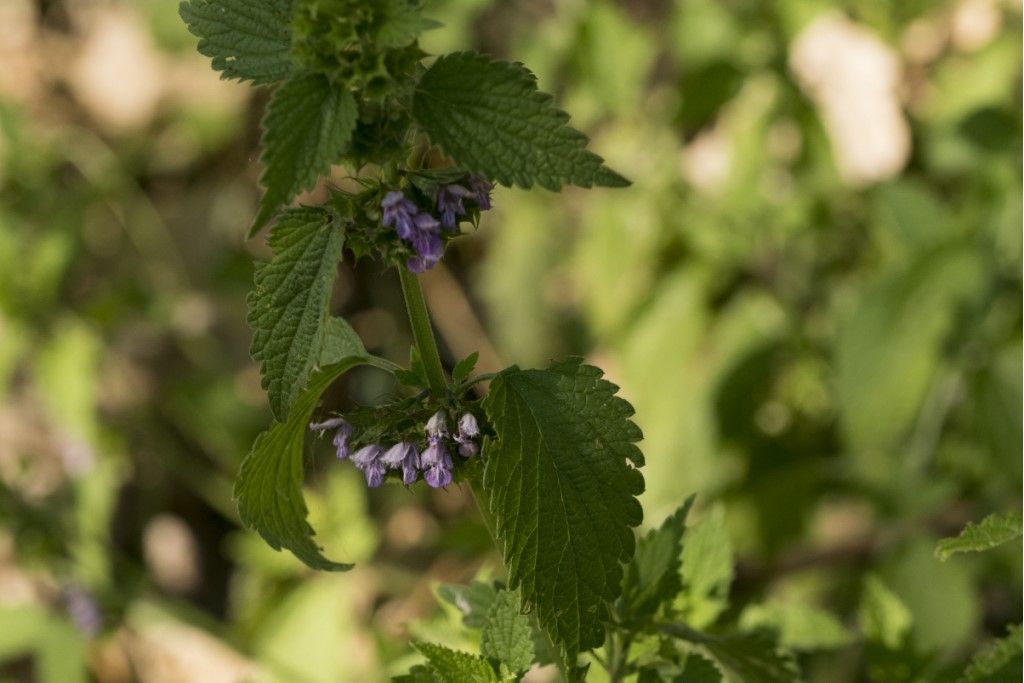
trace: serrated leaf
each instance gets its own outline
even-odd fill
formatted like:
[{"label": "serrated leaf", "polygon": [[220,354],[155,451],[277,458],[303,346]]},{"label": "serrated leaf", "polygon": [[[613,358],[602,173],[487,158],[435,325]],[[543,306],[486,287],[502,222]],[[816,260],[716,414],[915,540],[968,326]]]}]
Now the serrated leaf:
[{"label": "serrated leaf", "polygon": [[866,639],[880,643],[890,650],[899,649],[912,625],[913,619],[911,612],[897,595],[889,589],[877,575],[868,574],[865,579],[859,610],[860,627]]},{"label": "serrated leaf", "polygon": [[425,665],[414,665],[410,670],[408,674],[397,676],[392,679],[392,683],[438,683],[439,679],[429,667]]},{"label": "serrated leaf", "polygon": [[1021,625],[1011,625],[1006,636],[994,642],[974,657],[958,683],[1017,683],[1022,680],[1022,645]]},{"label": "serrated leaf", "polygon": [[498,683],[498,677],[489,663],[481,657],[468,653],[449,649],[443,646],[430,643],[415,643],[415,647],[426,657],[430,667],[436,678],[443,683]]},{"label": "serrated leaf", "polygon": [[662,604],[675,598],[681,589],[681,557],[686,518],[695,496],[690,496],[659,528],[650,532],[639,540],[634,558],[626,568],[620,605],[622,613],[629,617],[648,617],[654,614]]},{"label": "serrated leaf", "polygon": [[779,649],[772,637],[762,632],[725,635],[704,633],[679,624],[666,624],[661,627],[663,633],[682,639],[697,645],[728,672],[744,683],[798,683],[801,679],[797,666],[791,655]]},{"label": "serrated leaf", "polygon": [[234,489],[241,520],[244,525],[255,530],[276,550],[286,548],[311,568],[333,571],[349,570],[352,565],[335,562],[325,558],[312,540],[314,531],[307,521],[307,510],[302,493],[303,471],[303,446],[310,418],[324,390],[339,376],[353,367],[367,364],[388,369],[386,362],[372,357],[352,357],[318,371],[310,380],[308,388],[297,398],[285,421],[277,422],[257,438],[252,449],[243,461]]},{"label": "serrated leaf", "polygon": [[478,581],[474,581],[467,585],[457,584],[441,584],[438,589],[438,595],[444,600],[455,606],[463,615],[463,623],[467,628],[481,629],[486,625],[490,610],[498,595],[498,589],[490,584]]},{"label": "serrated leaf", "polygon": [[259,212],[250,231],[250,237],[264,226],[280,207],[292,201],[299,192],[312,188],[317,178],[327,173],[331,165],[339,160],[351,138],[358,115],[356,102],[351,92],[343,87],[333,86],[323,75],[313,74],[290,79],[275,90],[263,121],[262,152],[261,159],[266,168],[260,180],[267,190],[261,200]]},{"label": "serrated leaf", "polygon": [[531,624],[528,617],[520,612],[521,601],[518,592],[502,590],[497,595],[489,610],[481,635],[481,653],[486,657],[493,658],[506,665],[511,672],[518,673],[527,670],[534,661],[534,653]]},{"label": "serrated leaf", "polygon": [[478,351],[470,354],[470,355],[458,362],[452,371],[452,380],[457,383],[463,381],[468,378],[475,368],[479,355]]},{"label": "serrated leaf", "polygon": [[357,333],[345,319],[338,317],[330,317],[326,322],[318,363],[321,367],[338,362],[347,357],[368,355],[366,349]]},{"label": "serrated leaf", "polygon": [[660,661],[643,665],[638,671],[637,683],[720,683],[723,679],[721,673],[714,663],[693,651],[686,655],[683,666],[670,662]]},{"label": "serrated leaf", "polygon": [[322,351],[329,298],[344,240],[342,229],[324,211],[317,209],[295,209],[287,211],[271,232],[269,243],[273,253],[272,261],[257,265],[254,289],[248,297],[248,321],[255,331],[251,351],[254,359],[261,363],[262,383],[266,390],[273,413],[280,421],[288,415],[291,404],[303,388]]},{"label": "serrated leaf", "polygon": [[483,482],[508,574],[510,588],[520,587],[524,603],[534,607],[541,626],[563,651],[565,660],[572,665],[580,651],[600,645],[604,638],[604,623],[608,618],[608,603],[616,599],[621,589],[622,564],[632,558],[635,542],[631,527],[640,523],[643,512],[635,496],[643,491],[643,478],[637,468],[644,460],[635,443],[642,435],[630,419],[633,407],[615,395],[618,387],[603,379],[601,370],[573,359],[544,370],[522,370],[512,367],[496,376],[482,405],[497,436],[485,439]]},{"label": "serrated leaf", "polygon": [[221,73],[222,78],[250,81],[255,85],[269,84],[289,78],[292,67],[290,56],[291,42],[291,0],[187,0],[179,5],[179,13],[191,33],[199,37],[198,50],[202,55],[212,58],[212,67]]},{"label": "serrated leaf", "polygon": [[716,667],[712,661],[692,652],[686,659],[682,681],[684,683],[720,683],[722,680],[722,674]]},{"label": "serrated leaf", "polygon": [[413,116],[434,143],[438,145],[462,167],[508,186],[515,184],[528,189],[535,184],[556,191],[568,183],[589,188],[594,185],[616,187],[629,185],[627,180],[604,165],[602,159],[586,149],[587,137],[566,124],[570,117],[554,105],[551,96],[538,90],[535,76],[521,64],[497,61],[477,53],[459,52],[439,57],[422,77],[414,95]]},{"label": "serrated leaf", "polygon": [[1015,512],[990,514],[978,524],[968,523],[959,536],[940,540],[935,550],[935,554],[940,560],[945,561],[955,553],[984,551],[1021,537],[1022,533],[1022,516]]},{"label": "serrated leaf", "polygon": [[734,569],[734,562],[732,546],[725,526],[724,509],[719,505],[710,509],[702,519],[687,530],[682,555],[681,573],[683,589],[676,602],[676,607],[685,615],[687,623],[699,628],[712,624],[726,607]]},{"label": "serrated leaf", "polygon": [[406,46],[413,42],[421,32],[441,26],[440,22],[422,16],[419,3],[408,0],[384,0],[380,7],[380,21],[376,34],[378,45],[385,48],[398,48]]}]

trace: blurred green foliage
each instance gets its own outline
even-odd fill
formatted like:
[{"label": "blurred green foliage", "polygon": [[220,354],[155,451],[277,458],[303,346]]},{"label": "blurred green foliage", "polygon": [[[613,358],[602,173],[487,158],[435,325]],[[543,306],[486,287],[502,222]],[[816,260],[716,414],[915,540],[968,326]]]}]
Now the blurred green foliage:
[{"label": "blurred green foliage", "polygon": [[[1019,510],[1021,489],[1021,21],[1019,3],[1004,1],[628,0],[438,0],[426,6],[446,27],[426,34],[423,48],[434,53],[467,46],[527,62],[611,165],[635,181],[627,192],[499,193],[477,240],[465,242],[448,261],[488,335],[475,341],[524,366],[580,352],[598,360],[635,406],[647,459],[646,526],[654,526],[692,492],[700,493],[682,566],[691,624],[773,628],[797,652],[810,681],[936,680],[962,670],[971,653],[1022,619],[1020,541],[980,554],[935,560],[935,541],[992,512]],[[253,252],[265,252],[241,239],[257,201],[254,127],[265,102],[213,77],[167,2],[13,1],[0,8],[6,76],[0,78],[0,660],[0,679],[58,681],[179,680],[152,662],[189,652],[208,670],[278,681],[370,681],[409,669],[408,635],[459,647],[476,636],[459,625],[457,607],[437,612],[432,587],[493,571],[489,543],[464,493],[365,492],[352,473],[313,453],[310,511],[327,555],[354,559],[361,567],[343,576],[316,576],[240,529],[229,489],[237,464],[268,415],[243,320]],[[841,138],[818,93],[801,78],[795,47],[828,12],[842,12],[900,67],[894,101],[907,133],[905,159],[865,183],[845,176]],[[372,351],[398,360],[408,344],[397,286],[364,266],[346,263],[334,299]],[[337,389],[332,402],[370,401],[385,390],[368,374]],[[81,592],[93,599],[104,626],[94,635],[72,606]],[[853,122],[854,148],[871,149],[874,119]],[[171,572],[159,548],[184,548],[185,567]],[[466,354],[450,337],[451,357]]]}]

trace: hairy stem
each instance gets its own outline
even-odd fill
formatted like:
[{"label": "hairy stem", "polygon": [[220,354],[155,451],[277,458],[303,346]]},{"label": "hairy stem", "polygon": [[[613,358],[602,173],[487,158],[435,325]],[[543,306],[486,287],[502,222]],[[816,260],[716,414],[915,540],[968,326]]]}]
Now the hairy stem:
[{"label": "hairy stem", "polygon": [[399,273],[414,341],[424,366],[430,391],[437,397],[443,396],[447,390],[447,383],[438,352],[429,316],[418,277],[400,265],[397,269]]}]

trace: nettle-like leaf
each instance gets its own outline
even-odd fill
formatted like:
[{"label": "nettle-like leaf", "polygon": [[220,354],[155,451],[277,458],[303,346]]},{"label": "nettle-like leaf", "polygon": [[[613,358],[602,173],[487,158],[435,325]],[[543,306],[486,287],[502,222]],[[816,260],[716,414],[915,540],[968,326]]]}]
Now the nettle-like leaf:
[{"label": "nettle-like leaf", "polygon": [[280,207],[292,201],[299,192],[312,188],[317,178],[327,173],[331,165],[339,160],[351,139],[358,115],[357,101],[348,89],[333,86],[324,75],[312,74],[294,78],[284,83],[275,90],[263,120],[262,153],[261,160],[266,168],[260,180],[267,190],[261,200],[260,209],[250,231],[250,237],[263,227]]},{"label": "nettle-like leaf", "polygon": [[331,317],[326,321],[318,363],[321,367],[333,364],[351,356],[364,356],[368,354],[359,336],[347,321],[339,317]]},{"label": "nettle-like leaf", "polygon": [[250,81],[255,85],[263,85],[287,79],[291,73],[291,0],[187,0],[179,5],[179,13],[191,33],[199,37],[198,50],[202,55],[212,58],[212,68],[221,72],[222,78]]},{"label": "nettle-like leaf", "polygon": [[602,378],[601,370],[573,359],[544,370],[507,369],[495,378],[482,404],[497,437],[485,439],[483,481],[512,588],[520,587],[524,603],[535,608],[540,625],[561,648],[567,663],[573,667],[579,652],[602,644],[609,603],[619,597],[623,563],[631,560],[635,543],[632,527],[640,523],[643,511],[635,497],[643,491],[643,479],[638,469],[644,460],[636,444],[642,433],[630,420],[634,409],[616,394],[617,387]]},{"label": "nettle-like leaf", "polygon": [[865,638],[869,641],[879,643],[891,650],[897,650],[902,646],[913,624],[913,617],[911,612],[898,596],[876,574],[868,574],[865,578],[858,614],[860,628]]},{"label": "nettle-like leaf", "polygon": [[349,358],[321,370],[312,377],[308,387],[297,399],[289,412],[286,420],[277,422],[257,438],[253,448],[243,461],[234,490],[242,523],[259,533],[267,543],[278,550],[285,548],[312,568],[331,571],[348,570],[352,565],[335,562],[324,557],[312,540],[313,530],[306,520],[307,511],[302,492],[303,470],[303,446],[310,418],[324,390],[341,374],[358,365],[372,365],[387,370],[392,369],[386,361],[367,356]]},{"label": "nettle-like leaf", "polygon": [[438,145],[463,168],[491,178],[504,185],[529,188],[536,184],[556,192],[564,185],[621,187],[630,184],[627,180],[604,165],[601,158],[586,149],[587,137],[567,125],[569,116],[555,106],[551,96],[538,90],[535,76],[521,64],[497,61],[477,53],[459,52],[439,57],[424,74],[417,86],[413,103],[413,117],[434,143]]},{"label": "nettle-like leaf", "polygon": [[251,351],[254,359],[261,362],[262,380],[274,415],[280,420],[286,417],[295,398],[302,390],[322,351],[329,298],[344,240],[343,231],[325,211],[304,207],[287,211],[271,232],[269,243],[273,253],[272,261],[257,265],[254,288],[248,298],[248,321],[255,331]]},{"label": "nettle-like leaf", "polygon": [[663,633],[696,645],[714,660],[723,671],[744,683],[797,683],[802,679],[792,655],[778,647],[775,641],[767,632],[756,632],[721,635],[701,632],[681,624],[665,624],[660,627]]},{"label": "nettle-like leaf", "polygon": [[818,606],[796,601],[773,600],[762,604],[750,605],[744,609],[739,619],[739,627],[746,631],[771,631],[777,634],[779,642],[785,648],[797,651],[813,651],[845,647],[853,640],[853,636],[836,616]]},{"label": "nettle-like leaf", "polygon": [[431,671],[439,683],[497,683],[499,679],[490,664],[482,657],[469,653],[453,650],[440,645],[429,643],[416,643],[415,647],[426,657]]},{"label": "nettle-like leaf", "polygon": [[478,581],[474,581],[466,585],[450,583],[441,584],[438,588],[439,597],[457,608],[462,615],[462,624],[468,628],[481,629],[486,625],[491,608],[496,600],[500,589],[491,584]]},{"label": "nettle-like leaf", "polygon": [[936,547],[935,554],[940,560],[945,561],[955,554],[965,552],[976,552],[990,549],[1021,537],[1022,533],[1022,516],[1015,512],[991,514],[978,524],[968,523],[958,537],[941,539]]},{"label": "nettle-like leaf", "polygon": [[534,661],[533,634],[529,618],[520,611],[521,600],[518,592],[502,590],[498,593],[490,608],[481,635],[481,653],[486,657],[495,659],[503,664],[512,672],[517,673],[526,671]]},{"label": "nettle-like leaf", "polygon": [[728,597],[734,571],[733,549],[725,526],[724,509],[721,505],[716,505],[709,510],[702,519],[686,530],[686,542],[683,548],[681,574],[683,588],[673,605],[681,614],[687,623],[699,628],[711,625],[728,606]]},{"label": "nettle-like leaf", "polygon": [[1006,636],[994,642],[974,657],[958,683],[1016,683],[1022,680],[1022,669],[1024,669],[1024,657],[1022,657],[1022,636],[1021,625],[1011,625]]},{"label": "nettle-like leaf", "polygon": [[398,48],[406,46],[413,42],[421,32],[441,26],[440,22],[422,16],[419,3],[411,0],[381,0],[380,7],[381,18],[376,33],[376,42],[383,48]]},{"label": "nettle-like leaf", "polygon": [[637,683],[721,683],[723,679],[722,673],[714,663],[708,659],[695,652],[688,652],[682,664],[667,660],[661,660],[645,663],[638,668]]},{"label": "nettle-like leaf", "polygon": [[632,618],[652,616],[661,605],[674,599],[681,589],[681,558],[686,518],[696,496],[691,496],[657,529],[651,531],[639,540],[634,558],[626,568],[622,594],[619,605],[623,615]]}]

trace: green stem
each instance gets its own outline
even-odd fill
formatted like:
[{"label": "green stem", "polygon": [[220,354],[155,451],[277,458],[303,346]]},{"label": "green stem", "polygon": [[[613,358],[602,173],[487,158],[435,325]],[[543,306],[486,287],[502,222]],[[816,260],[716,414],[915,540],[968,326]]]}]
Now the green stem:
[{"label": "green stem", "polygon": [[411,326],[414,341],[424,366],[430,391],[437,397],[443,396],[447,390],[447,384],[434,337],[429,316],[418,277],[399,264],[398,269]]}]

